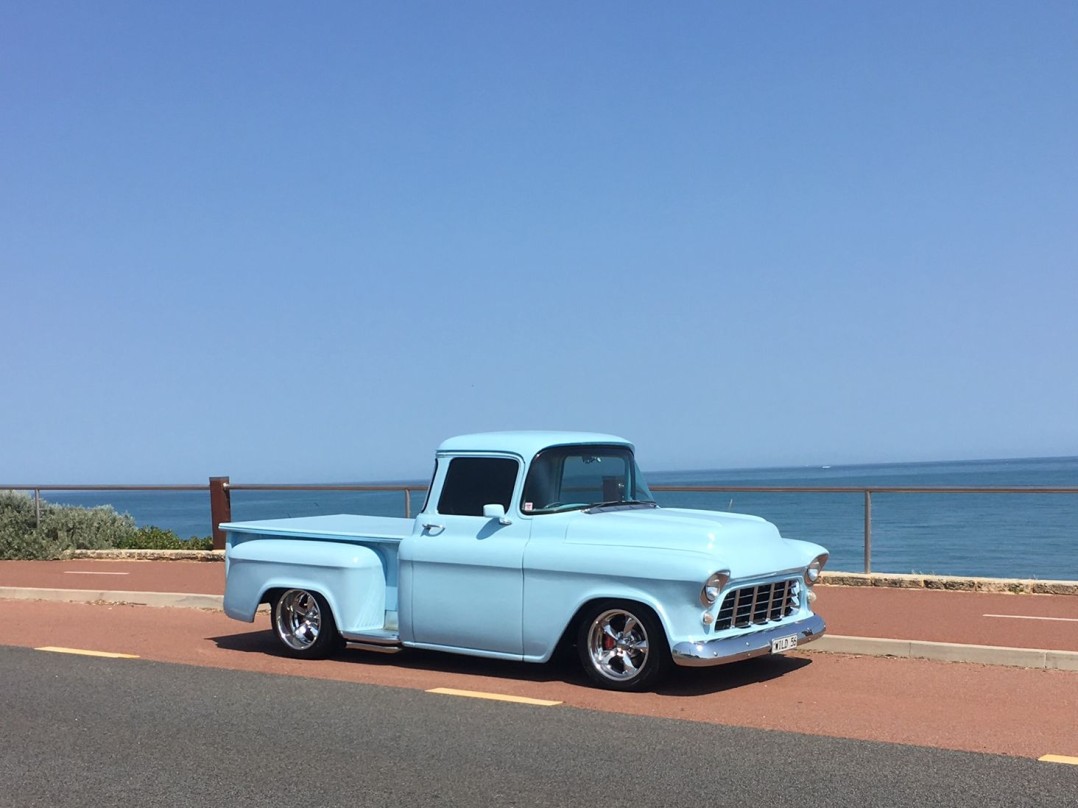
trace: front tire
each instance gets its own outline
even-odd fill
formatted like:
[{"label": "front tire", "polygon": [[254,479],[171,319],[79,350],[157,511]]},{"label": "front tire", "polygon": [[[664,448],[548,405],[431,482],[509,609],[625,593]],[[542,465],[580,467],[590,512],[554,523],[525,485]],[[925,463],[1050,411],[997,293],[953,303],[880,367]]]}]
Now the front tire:
[{"label": "front tire", "polygon": [[641,691],[655,686],[668,671],[671,661],[664,631],[658,619],[650,609],[638,604],[607,602],[595,604],[584,613],[578,626],[577,649],[582,667],[592,682],[602,688],[620,691]]},{"label": "front tire", "polygon": [[301,589],[290,589],[280,593],[273,603],[271,617],[274,632],[286,654],[294,658],[313,659],[327,658],[345,645],[336,627],[332,612],[325,598],[319,593]]}]

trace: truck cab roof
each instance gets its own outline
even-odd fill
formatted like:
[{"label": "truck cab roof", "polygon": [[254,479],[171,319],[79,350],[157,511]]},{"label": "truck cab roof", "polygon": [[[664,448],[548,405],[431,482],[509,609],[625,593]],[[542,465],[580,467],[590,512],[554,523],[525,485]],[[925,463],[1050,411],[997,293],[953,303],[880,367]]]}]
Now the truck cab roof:
[{"label": "truck cab roof", "polygon": [[633,448],[633,444],[624,438],[608,434],[588,432],[558,431],[505,431],[467,434],[446,439],[438,448],[438,454],[490,453],[494,452],[514,454],[528,460],[544,449],[554,446],[587,444],[608,445],[624,445]]}]

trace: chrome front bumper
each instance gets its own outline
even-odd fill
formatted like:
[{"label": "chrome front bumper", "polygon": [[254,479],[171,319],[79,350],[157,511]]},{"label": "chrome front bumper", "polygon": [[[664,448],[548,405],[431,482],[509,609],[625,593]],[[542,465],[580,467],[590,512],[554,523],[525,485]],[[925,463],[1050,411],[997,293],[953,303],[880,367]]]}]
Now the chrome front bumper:
[{"label": "chrome front bumper", "polygon": [[826,629],[824,621],[816,614],[805,619],[742,635],[700,642],[682,642],[675,645],[672,650],[673,661],[678,665],[690,667],[699,667],[724,664],[771,653],[772,640],[797,634],[798,647],[823,635]]}]

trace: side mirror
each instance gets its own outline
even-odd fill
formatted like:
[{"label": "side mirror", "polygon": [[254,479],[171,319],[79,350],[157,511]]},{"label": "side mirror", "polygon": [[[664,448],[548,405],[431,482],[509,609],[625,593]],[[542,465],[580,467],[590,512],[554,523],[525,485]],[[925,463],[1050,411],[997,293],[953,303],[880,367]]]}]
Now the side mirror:
[{"label": "side mirror", "polygon": [[507,518],[505,508],[500,504],[486,504],[483,508],[483,513],[484,517],[498,520],[499,524],[503,525],[508,525],[512,524],[511,520]]}]

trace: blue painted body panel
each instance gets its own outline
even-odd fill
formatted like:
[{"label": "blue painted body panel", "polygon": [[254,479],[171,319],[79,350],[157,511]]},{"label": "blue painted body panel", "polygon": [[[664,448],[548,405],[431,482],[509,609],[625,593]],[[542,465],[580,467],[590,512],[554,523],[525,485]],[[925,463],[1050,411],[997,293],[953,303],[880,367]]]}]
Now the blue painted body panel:
[{"label": "blue painted body panel", "polygon": [[229,616],[251,622],[260,603],[266,601],[267,593],[277,589],[303,588],[321,592],[328,600],[340,630],[349,633],[362,633],[396,627],[398,603],[398,546],[412,531],[416,520],[410,519],[348,515],[333,515],[221,524],[226,533],[226,583],[224,609]]},{"label": "blue painted body panel", "polygon": [[634,448],[630,442],[620,437],[602,433],[551,431],[515,431],[482,433],[457,436],[444,441],[437,450],[438,455],[499,454],[514,455],[528,461],[545,448],[563,445],[622,445]]},{"label": "blue painted body panel", "polygon": [[356,633],[384,628],[386,615],[388,578],[384,560],[371,548],[348,543],[289,539],[267,538],[232,546],[229,550],[229,567],[223,608],[228,616],[249,622],[253,620],[258,605],[270,590],[297,588],[319,591],[325,596],[341,630]]},{"label": "blue painted body panel", "polygon": [[414,519],[343,514],[334,515],[277,519],[239,523],[225,523],[220,526],[229,533],[267,535],[287,537],[338,539],[350,540],[359,537],[372,540],[400,541],[412,533]]},{"label": "blue painted body panel", "polygon": [[[790,580],[796,603],[792,613],[767,627],[769,631],[813,617],[802,576],[808,563],[826,550],[816,544],[782,538],[775,526],[758,517],[683,509],[639,508],[535,514],[522,512],[520,504],[529,462],[541,450],[556,445],[632,445],[616,436],[587,433],[515,432],[461,436],[442,443],[427,508],[415,520],[343,515],[228,524],[226,606],[229,616],[250,621],[269,590],[288,587],[311,589],[325,595],[342,634],[396,637],[402,645],[525,661],[547,661],[580,608],[600,599],[645,603],[658,615],[671,648],[697,647],[761,630],[755,627],[712,631],[700,600],[703,583],[716,571],[728,570],[731,578],[724,591]],[[520,467],[506,519],[437,513],[439,494],[452,457],[512,457]]]}]

